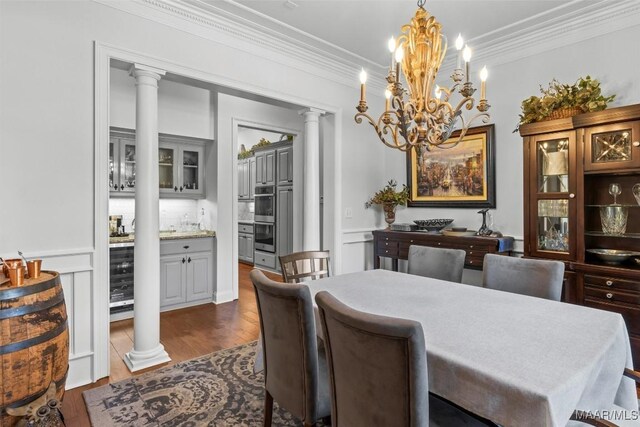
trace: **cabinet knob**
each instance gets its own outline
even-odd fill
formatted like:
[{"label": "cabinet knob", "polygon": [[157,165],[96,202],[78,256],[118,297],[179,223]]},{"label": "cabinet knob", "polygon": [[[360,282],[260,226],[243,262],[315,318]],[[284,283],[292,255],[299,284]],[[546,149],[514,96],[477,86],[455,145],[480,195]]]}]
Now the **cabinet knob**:
[{"label": "cabinet knob", "polygon": [[441,246],[441,243],[439,241],[438,246]]},{"label": "cabinet knob", "polygon": [[636,141],[631,144],[635,147],[640,147],[640,141]]},{"label": "cabinet knob", "polygon": [[473,252],[471,251],[470,250],[469,255],[473,255]]},{"label": "cabinet knob", "polygon": [[188,261],[189,264],[191,262],[191,258],[189,256]]},{"label": "cabinet knob", "polygon": [[182,263],[184,264],[186,262],[185,258],[182,258]]},{"label": "cabinet knob", "polygon": [[614,283],[610,280],[607,280],[606,283],[607,286],[612,286],[613,284]]},{"label": "cabinet knob", "polygon": [[613,295],[612,293],[607,293],[606,296],[606,298],[611,299],[612,299]]},{"label": "cabinet knob", "polygon": [[410,240],[410,243],[414,243],[414,240]]},{"label": "cabinet knob", "polygon": [[473,264],[473,263],[472,259],[470,262],[469,260],[469,264]]},{"label": "cabinet knob", "polygon": [[470,245],[469,248],[472,249],[473,247],[473,245]]},{"label": "cabinet knob", "polygon": [[180,192],[184,191],[183,190],[183,186],[180,187]]},{"label": "cabinet knob", "polygon": [[569,196],[569,198],[573,199],[574,197],[575,199],[575,194],[574,193],[570,193]]},{"label": "cabinet knob", "polygon": [[122,190],[124,190],[124,186],[122,183],[120,186],[121,191]]},{"label": "cabinet knob", "polygon": [[174,191],[178,192],[176,191],[178,190],[177,186],[174,186]]},{"label": "cabinet knob", "polygon": [[116,184],[118,183],[114,184],[113,188],[116,190],[118,189],[118,184]]}]

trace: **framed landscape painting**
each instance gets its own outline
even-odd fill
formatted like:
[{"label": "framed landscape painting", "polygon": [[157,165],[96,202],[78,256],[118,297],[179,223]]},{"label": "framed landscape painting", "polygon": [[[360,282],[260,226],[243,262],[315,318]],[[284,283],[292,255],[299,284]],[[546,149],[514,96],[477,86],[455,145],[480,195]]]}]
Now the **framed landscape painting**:
[{"label": "framed landscape painting", "polygon": [[[470,128],[460,143],[453,147],[444,149],[435,147],[431,151],[414,149],[407,152],[407,169],[410,194],[409,207],[496,208],[495,190],[494,125]],[[455,142],[459,137],[461,131],[455,131],[448,141]]]}]

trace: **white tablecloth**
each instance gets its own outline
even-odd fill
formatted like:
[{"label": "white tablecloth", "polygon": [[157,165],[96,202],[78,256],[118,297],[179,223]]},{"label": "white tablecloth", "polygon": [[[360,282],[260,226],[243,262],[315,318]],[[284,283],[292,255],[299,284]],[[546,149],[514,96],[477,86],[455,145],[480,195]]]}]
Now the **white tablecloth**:
[{"label": "white tablecloth", "polygon": [[618,314],[574,305],[383,270],[371,270],[307,282],[313,298],[317,292],[325,290],[355,309],[377,314],[416,320],[422,324],[425,335],[430,391],[475,413],[505,426],[565,426],[574,410],[608,410],[615,404],[630,410],[639,410],[634,381],[621,376],[625,367],[632,368],[630,345],[624,319]]}]

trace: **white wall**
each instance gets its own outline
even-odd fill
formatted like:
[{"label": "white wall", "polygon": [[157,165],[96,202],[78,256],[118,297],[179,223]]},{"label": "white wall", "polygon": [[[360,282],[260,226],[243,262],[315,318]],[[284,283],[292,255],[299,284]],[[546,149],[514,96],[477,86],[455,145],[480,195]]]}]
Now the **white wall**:
[{"label": "white wall", "polygon": [[[213,93],[209,90],[161,79],[158,84],[158,132],[210,139],[214,138],[214,123],[215,117],[212,100]],[[135,107],[136,97],[135,80],[127,71],[111,67],[110,77],[110,125],[123,128],[135,129]]]}]

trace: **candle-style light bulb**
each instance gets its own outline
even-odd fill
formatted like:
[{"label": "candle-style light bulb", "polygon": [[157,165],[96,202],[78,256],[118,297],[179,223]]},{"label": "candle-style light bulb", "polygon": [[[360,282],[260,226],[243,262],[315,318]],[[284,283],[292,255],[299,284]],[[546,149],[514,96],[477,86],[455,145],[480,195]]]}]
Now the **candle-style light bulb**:
[{"label": "candle-style light bulb", "polygon": [[435,97],[439,100],[440,100],[442,95],[442,91],[438,84],[437,86],[436,84],[435,91]]},{"label": "candle-style light bulb", "polygon": [[385,112],[390,110],[391,92],[389,89],[386,89],[385,92],[385,100],[386,98],[385,105]]},{"label": "candle-style light bulb", "polygon": [[472,56],[472,52],[471,48],[467,45],[465,45],[463,52],[463,58],[465,62],[470,62],[471,56]]},{"label": "candle-style light bulb", "polygon": [[488,77],[488,71],[486,66],[484,66],[480,72],[481,86],[481,94],[480,99],[486,99],[486,81]]},{"label": "candle-style light bulb", "polygon": [[392,36],[388,41],[388,46],[389,52],[393,54],[395,52],[396,48],[396,41],[394,37]]},{"label": "candle-style light bulb", "polygon": [[465,62],[465,67],[466,81],[468,84],[470,76],[469,75],[470,61],[472,53],[472,52],[468,45],[465,45],[462,55]]},{"label": "candle-style light bulb", "polygon": [[464,41],[461,35],[462,34],[459,34],[455,42],[455,47],[457,51],[457,64],[456,69],[461,69],[462,67],[462,52],[461,52],[464,45]]},{"label": "candle-style light bulb", "polygon": [[361,97],[360,99],[361,103],[365,102],[366,96],[366,88],[365,84],[367,79],[367,74],[363,67],[359,76],[361,84]]}]

